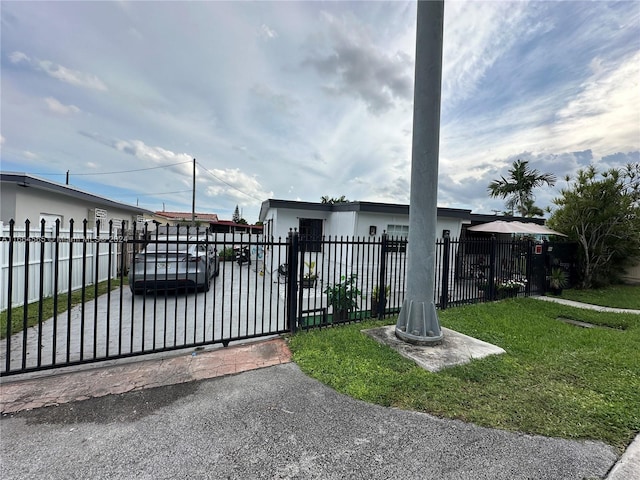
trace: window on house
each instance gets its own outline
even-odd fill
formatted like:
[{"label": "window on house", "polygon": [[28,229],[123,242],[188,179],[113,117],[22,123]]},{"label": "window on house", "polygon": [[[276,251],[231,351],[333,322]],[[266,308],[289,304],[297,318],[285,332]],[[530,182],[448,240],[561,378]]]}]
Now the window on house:
[{"label": "window on house", "polygon": [[299,236],[301,249],[308,252],[321,252],[321,247],[323,220],[321,219],[311,219],[301,218],[299,221]]},{"label": "window on house", "polygon": [[409,229],[409,225],[395,225],[391,224],[387,226],[387,232],[389,239],[389,251],[394,252],[398,252],[402,253],[406,252],[406,246],[408,238]]}]

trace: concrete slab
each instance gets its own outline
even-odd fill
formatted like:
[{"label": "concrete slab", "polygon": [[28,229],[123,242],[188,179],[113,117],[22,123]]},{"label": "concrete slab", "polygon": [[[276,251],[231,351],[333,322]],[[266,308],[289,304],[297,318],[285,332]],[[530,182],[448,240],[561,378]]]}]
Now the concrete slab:
[{"label": "concrete slab", "polygon": [[379,342],[389,346],[406,358],[414,361],[420,366],[431,372],[435,372],[448,367],[467,363],[474,359],[478,359],[493,355],[505,353],[503,349],[494,345],[454,331],[443,327],[444,338],[441,344],[434,346],[418,346],[407,343],[397,338],[395,334],[395,325],[378,328],[364,330],[362,331]]}]

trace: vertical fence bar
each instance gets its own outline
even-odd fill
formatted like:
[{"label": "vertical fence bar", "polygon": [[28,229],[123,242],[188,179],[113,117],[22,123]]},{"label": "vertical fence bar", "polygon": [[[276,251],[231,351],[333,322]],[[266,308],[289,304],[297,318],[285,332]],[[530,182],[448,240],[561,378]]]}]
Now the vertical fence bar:
[{"label": "vertical fence bar", "polygon": [[23,290],[23,317],[22,340],[22,369],[26,369],[27,349],[27,340],[28,318],[28,302],[29,294],[28,296],[29,278],[29,257],[30,243],[29,239],[30,235],[30,222],[27,218],[25,222],[25,249],[24,258],[25,278]]},{"label": "vertical fence bar", "polygon": [[80,341],[80,361],[84,360],[84,347],[85,325],[86,301],[86,273],[87,267],[86,263],[87,257],[87,232],[88,220],[84,218],[83,225],[82,248],[82,275],[81,298],[81,302]]},{"label": "vertical fence bar", "polygon": [[38,341],[37,364],[39,368],[42,364],[42,352],[43,346],[42,342],[43,326],[43,310],[44,288],[44,271],[45,249],[45,230],[46,220],[42,218],[40,228],[40,254],[39,271],[40,279],[39,277],[38,308]]},{"label": "vertical fence bar", "polygon": [[93,337],[93,358],[97,358],[97,347],[98,313],[99,283],[99,261],[100,233],[100,228],[101,220],[97,220],[94,235],[94,245],[93,252],[95,256],[94,288],[94,314]]},{"label": "vertical fence bar", "polygon": [[[128,239],[129,241],[128,234],[125,239],[124,225],[122,225],[120,231],[122,235],[118,239],[117,246],[116,248],[120,250],[120,266],[119,275],[120,285],[118,325],[118,355],[121,355],[122,347],[122,325],[124,286],[125,264],[125,255],[128,255]],[[135,296],[132,284],[130,289],[131,291],[132,303]]]},{"label": "vertical fence bar", "polygon": [[12,314],[13,281],[14,251],[14,230],[15,222],[12,218],[9,223],[9,237],[8,260],[8,298],[7,313],[6,336],[6,348],[5,371],[10,373],[11,367],[11,348],[12,326],[13,319]]},{"label": "vertical fence bar", "polygon": [[54,273],[53,279],[54,283],[53,288],[53,319],[52,352],[52,363],[54,366],[57,362],[57,350],[58,316],[59,268],[59,250],[60,228],[60,219],[56,219],[55,224],[55,237],[53,240],[54,253],[52,257]]},{"label": "vertical fence bar", "polygon": [[450,249],[451,245],[449,233],[448,231],[445,231],[443,241],[443,253],[442,257],[443,261],[442,276],[441,309],[445,310],[448,306],[449,298],[449,285],[450,263]]},{"label": "vertical fence bar", "polygon": [[378,318],[383,318],[385,314],[386,300],[386,288],[387,282],[386,278],[387,274],[387,262],[388,240],[388,236],[386,232],[383,232],[380,243],[379,271],[378,286],[378,293],[376,314]]},{"label": "vertical fence bar", "polygon": [[108,247],[107,270],[108,273],[107,278],[107,298],[106,311],[105,332],[106,336],[105,343],[105,357],[109,357],[110,324],[111,306],[112,272],[113,265],[112,261],[113,247],[113,220],[110,219],[108,229]]},{"label": "vertical fence bar", "polygon": [[298,317],[299,317],[297,299],[297,281],[299,246],[299,239],[297,231],[290,232],[288,237],[287,250],[288,254],[287,283],[288,297],[289,301],[288,308],[288,327],[292,334],[297,331]]},{"label": "vertical fence bar", "polygon": [[72,321],[71,323],[72,289],[73,263],[74,236],[73,238],[74,230],[74,220],[70,218],[69,223],[69,264],[67,298],[67,327],[66,350],[66,363],[70,363],[71,335],[71,331]]}]

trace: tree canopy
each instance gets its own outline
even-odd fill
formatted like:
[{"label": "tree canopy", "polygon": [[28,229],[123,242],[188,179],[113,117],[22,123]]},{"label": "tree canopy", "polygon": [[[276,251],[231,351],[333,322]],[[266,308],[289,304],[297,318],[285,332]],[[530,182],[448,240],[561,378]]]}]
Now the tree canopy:
[{"label": "tree canopy", "polygon": [[332,204],[347,203],[350,201],[344,196],[346,195],[343,195],[339,197],[338,198],[326,196],[322,196],[321,199],[321,203],[326,204]]},{"label": "tree canopy", "polygon": [[241,218],[238,205],[236,205],[232,218],[232,221],[235,223],[239,223],[239,221]]},{"label": "tree canopy", "polygon": [[506,207],[512,214],[517,213],[522,216],[526,217],[543,216],[544,212],[534,204],[535,200],[532,190],[545,184],[552,186],[556,183],[556,177],[550,173],[541,173],[536,169],[531,169],[528,165],[528,161],[518,159],[514,161],[512,166],[509,170],[508,178],[503,177],[490,183],[488,189],[490,197],[499,197],[507,200]]},{"label": "tree canopy", "polygon": [[636,262],[640,256],[640,163],[628,164],[624,169],[611,169],[601,174],[592,166],[583,170],[579,170],[575,179],[565,178],[569,185],[561,191],[561,196],[552,201],[557,207],[552,213],[547,223],[552,228],[568,235],[569,239],[579,243],[579,270],[581,286],[585,288],[595,287],[615,282],[626,266]]}]

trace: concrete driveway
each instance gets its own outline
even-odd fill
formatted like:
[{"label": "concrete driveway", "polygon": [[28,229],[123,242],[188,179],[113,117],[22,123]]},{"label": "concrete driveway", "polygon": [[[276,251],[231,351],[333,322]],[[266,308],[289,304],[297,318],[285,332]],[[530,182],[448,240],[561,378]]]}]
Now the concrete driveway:
[{"label": "concrete driveway", "polygon": [[[127,286],[76,306],[70,310],[44,322],[41,329],[37,326],[27,329],[26,337],[21,333],[14,334],[10,340],[11,363],[10,370],[20,369],[23,351],[27,352],[25,367],[58,364],[96,358],[110,358],[135,352],[144,352],[258,335],[266,335],[282,331],[286,329],[284,282],[279,283],[277,275],[261,275],[257,264],[239,266],[234,262],[222,262],[219,275],[213,283],[209,292],[149,292],[145,295],[133,295]],[[0,343],[0,365],[6,366],[7,342],[3,339]]]},{"label": "concrete driveway", "polygon": [[229,376],[97,398],[5,416],[0,422],[2,435],[0,465],[3,479],[169,479],[182,478],[283,479],[474,479],[566,479],[603,478],[618,458],[614,449],[600,442],[571,441],[493,430],[419,413],[381,407],[354,400],[338,393],[303,374],[295,364],[289,363]]}]

